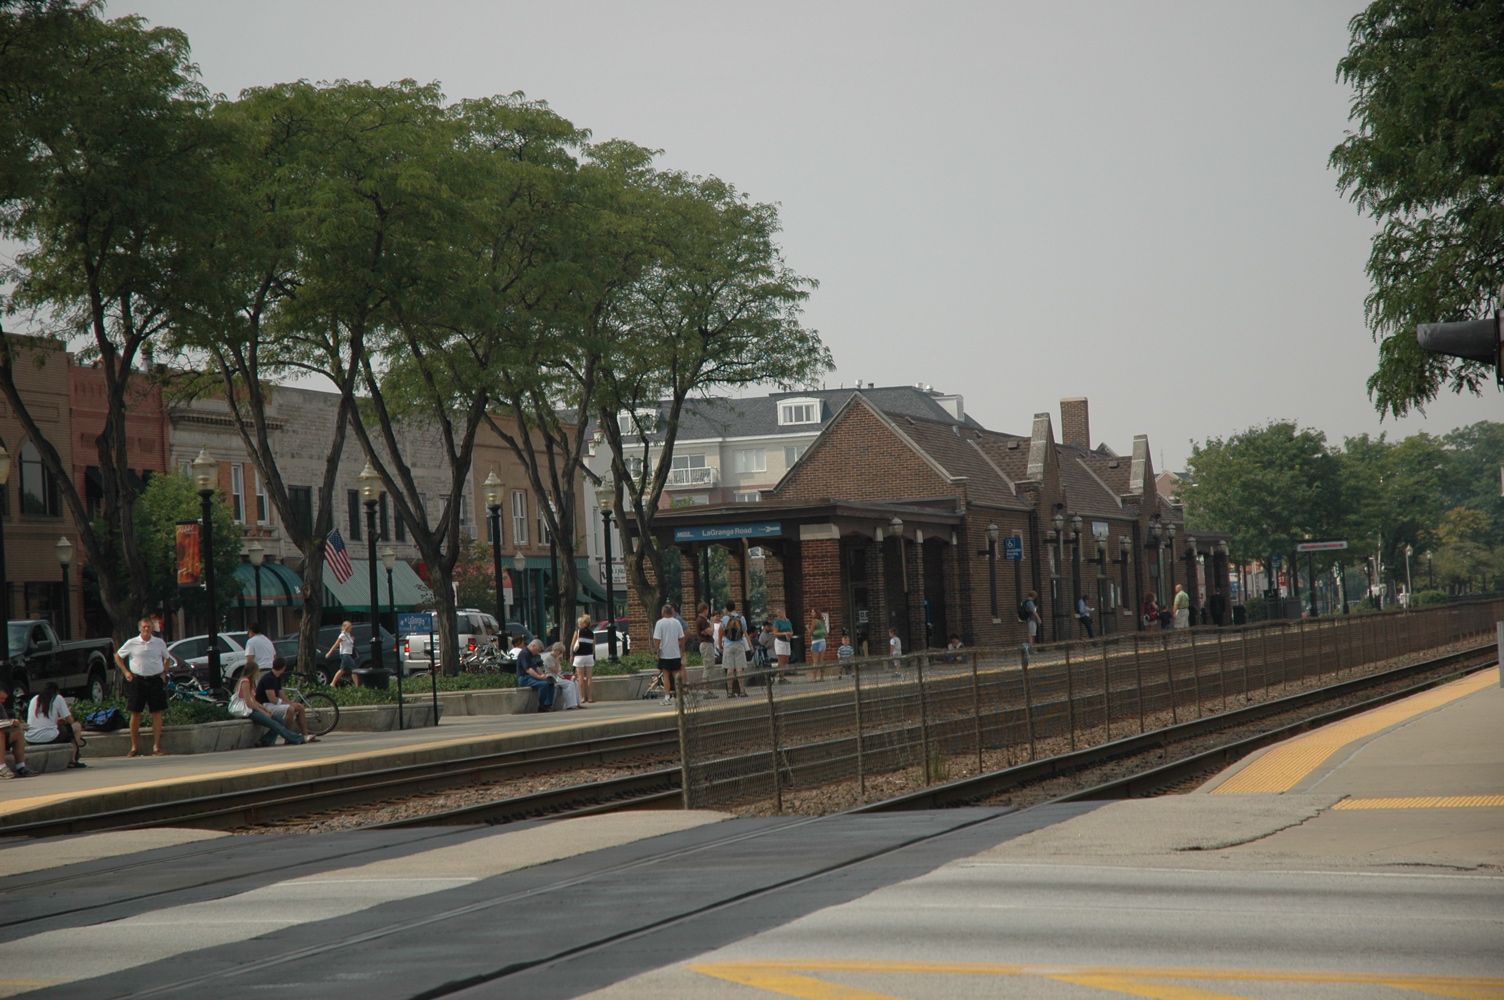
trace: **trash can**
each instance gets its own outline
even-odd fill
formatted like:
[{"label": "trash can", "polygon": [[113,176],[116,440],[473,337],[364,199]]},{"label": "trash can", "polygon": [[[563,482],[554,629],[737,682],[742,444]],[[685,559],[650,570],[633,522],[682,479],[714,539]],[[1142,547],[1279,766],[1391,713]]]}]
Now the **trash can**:
[{"label": "trash can", "polygon": [[1238,626],[1242,626],[1247,624],[1247,610],[1245,605],[1241,604],[1237,604],[1232,606],[1233,621],[1233,625]]},{"label": "trash can", "polygon": [[380,669],[372,668],[358,668],[352,672],[357,679],[357,683],[363,686],[380,690],[387,690],[390,686],[391,672],[384,667]]}]

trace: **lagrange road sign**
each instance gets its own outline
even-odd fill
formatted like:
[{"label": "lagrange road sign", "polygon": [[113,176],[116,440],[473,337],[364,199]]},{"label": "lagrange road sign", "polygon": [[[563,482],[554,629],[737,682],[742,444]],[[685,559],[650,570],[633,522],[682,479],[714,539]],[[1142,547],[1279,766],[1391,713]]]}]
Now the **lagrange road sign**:
[{"label": "lagrange road sign", "polygon": [[1347,540],[1327,540],[1325,541],[1309,541],[1297,543],[1295,547],[1297,552],[1316,552],[1344,550],[1350,546]]}]

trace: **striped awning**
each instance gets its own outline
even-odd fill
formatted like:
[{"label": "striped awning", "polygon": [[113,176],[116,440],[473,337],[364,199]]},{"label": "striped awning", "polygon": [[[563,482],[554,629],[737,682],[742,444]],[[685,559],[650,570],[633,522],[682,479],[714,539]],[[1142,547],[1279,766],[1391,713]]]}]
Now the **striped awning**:
[{"label": "striped awning", "polygon": [[[299,575],[280,563],[266,562],[259,568],[259,581],[262,607],[289,607],[302,605],[301,591],[303,583]],[[240,595],[231,606],[239,607],[256,607],[258,569],[248,562],[243,562],[237,566],[234,575],[240,586]]]},{"label": "striped awning", "polygon": [[[343,583],[337,581],[326,565],[323,577],[326,611],[336,607],[352,612],[370,612],[370,593],[369,561],[352,558],[353,574]],[[432,599],[430,590],[408,563],[398,560],[394,566],[391,583],[395,601],[395,611],[410,612],[429,605]],[[386,612],[393,610],[389,600],[387,575],[384,566],[377,562],[379,611]]]}]

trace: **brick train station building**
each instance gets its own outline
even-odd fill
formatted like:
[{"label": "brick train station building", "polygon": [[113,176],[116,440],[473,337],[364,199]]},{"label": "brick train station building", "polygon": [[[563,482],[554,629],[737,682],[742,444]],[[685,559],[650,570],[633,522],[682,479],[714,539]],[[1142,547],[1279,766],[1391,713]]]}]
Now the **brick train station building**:
[{"label": "brick train station building", "polygon": [[[1026,638],[1017,606],[1031,588],[1039,593],[1043,643],[1085,637],[1074,612],[1080,595],[1094,608],[1096,628],[1108,634],[1136,628],[1145,595],[1168,600],[1176,583],[1185,586],[1202,621],[1222,623],[1228,615],[1226,537],[1189,535],[1180,509],[1157,492],[1147,436],[1136,436],[1129,456],[1091,443],[1087,399],[1061,401],[1062,441],[1056,441],[1050,413],[1037,414],[1027,437],[986,430],[967,418],[922,417],[886,411],[861,391],[853,393],[785,476],[756,502],[679,507],[658,512],[653,531],[666,552],[679,551],[684,604],[710,591],[701,578],[703,548],[723,547],[729,593],[744,608],[753,551],[760,550],[766,576],[768,617],[782,610],[802,636],[813,613],[828,613],[834,637],[846,631],[876,654],[886,649],[888,628],[896,628],[906,650],[944,646],[953,632],[968,645],[1013,645]],[[634,633],[646,636],[656,615],[643,608],[632,593],[628,611]]]}]

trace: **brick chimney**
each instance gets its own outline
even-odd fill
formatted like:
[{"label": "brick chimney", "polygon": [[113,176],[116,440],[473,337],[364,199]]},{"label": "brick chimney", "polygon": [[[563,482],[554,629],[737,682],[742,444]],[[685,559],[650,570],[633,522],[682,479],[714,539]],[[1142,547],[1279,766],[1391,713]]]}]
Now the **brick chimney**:
[{"label": "brick chimney", "polygon": [[1078,447],[1087,450],[1091,449],[1088,410],[1088,399],[1083,397],[1061,399],[1060,406],[1062,425],[1061,431],[1063,444]]}]

